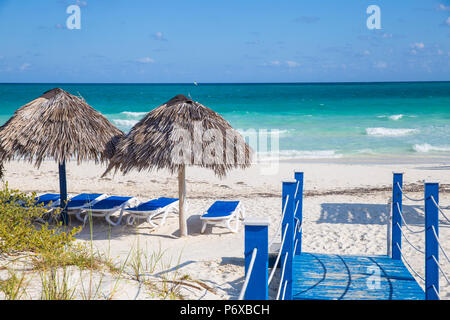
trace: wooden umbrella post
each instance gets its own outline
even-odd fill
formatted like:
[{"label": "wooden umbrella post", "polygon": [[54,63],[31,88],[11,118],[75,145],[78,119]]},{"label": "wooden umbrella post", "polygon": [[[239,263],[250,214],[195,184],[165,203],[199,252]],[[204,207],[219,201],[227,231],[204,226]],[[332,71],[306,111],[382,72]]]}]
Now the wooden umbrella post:
[{"label": "wooden umbrella post", "polygon": [[185,165],[183,165],[179,170],[178,176],[179,196],[179,219],[180,235],[181,237],[186,236],[187,236],[187,227],[185,218],[184,214],[185,202],[186,192],[185,171]]}]

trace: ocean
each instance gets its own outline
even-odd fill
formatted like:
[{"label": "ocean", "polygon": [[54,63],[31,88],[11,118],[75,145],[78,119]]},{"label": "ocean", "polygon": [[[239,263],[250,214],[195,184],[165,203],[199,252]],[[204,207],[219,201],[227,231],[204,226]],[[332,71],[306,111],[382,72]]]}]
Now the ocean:
[{"label": "ocean", "polygon": [[234,128],[245,132],[265,130],[279,133],[279,158],[284,159],[300,159],[362,157],[403,157],[410,156],[450,158],[450,82],[414,82],[410,83],[271,84],[86,84],[0,84],[0,124],[6,122],[16,109],[39,96],[44,92],[55,87],[59,87],[75,95],[80,95],[93,107],[103,114],[120,129],[126,132],[148,112],[178,94],[186,95],[221,114]]}]

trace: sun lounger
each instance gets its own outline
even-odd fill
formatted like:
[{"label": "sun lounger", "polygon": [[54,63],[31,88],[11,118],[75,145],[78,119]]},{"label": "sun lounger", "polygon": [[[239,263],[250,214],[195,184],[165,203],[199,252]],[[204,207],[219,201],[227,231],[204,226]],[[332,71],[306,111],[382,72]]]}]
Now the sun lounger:
[{"label": "sun lounger", "polygon": [[174,198],[168,198],[162,197],[143,203],[142,203],[135,207],[125,208],[124,210],[130,213],[127,218],[127,224],[131,225],[135,223],[136,219],[146,219],[151,226],[156,227],[156,226],[151,220],[155,217],[159,215],[163,214],[162,220],[160,226],[164,224],[167,216],[170,212],[174,212],[178,211],[178,199]]},{"label": "sun lounger", "polygon": [[[245,209],[240,201],[215,201],[210,207],[200,218],[202,221],[202,226],[201,233],[204,233],[205,229],[208,224],[217,224],[225,222],[228,229],[233,232],[237,232],[239,227],[239,218],[245,218]],[[235,222],[235,228],[231,227],[231,223],[234,218]]]},{"label": "sun lounger", "polygon": [[26,208],[30,208],[30,205],[33,206],[41,206],[51,211],[59,205],[60,201],[60,194],[53,194],[47,193],[49,194],[44,194],[34,198],[32,203],[30,204],[20,201],[19,202],[18,204]]},{"label": "sun lounger", "polygon": [[[134,205],[137,201],[137,199],[133,197],[128,197],[110,196],[91,205],[87,205],[81,210],[85,215],[83,220],[85,223],[90,215],[94,217],[105,217],[106,220],[110,225],[115,226],[119,225],[122,219],[124,207]],[[111,217],[116,211],[120,211],[119,217],[116,222],[112,221]]]},{"label": "sun lounger", "polygon": [[39,196],[34,199],[35,203],[35,205],[43,205],[43,207],[54,207],[60,204],[60,194],[55,194],[47,193],[49,194],[44,194]]},{"label": "sun lounger", "polygon": [[20,201],[18,204],[24,208],[29,209],[34,206],[40,206],[46,210],[42,217],[36,218],[38,222],[43,223],[48,222],[52,217],[52,212],[59,206],[60,202],[60,194],[47,193],[34,198],[32,204],[27,203]]},{"label": "sun lounger", "polygon": [[66,206],[68,214],[75,214],[76,218],[82,222],[84,222],[84,218],[80,217],[83,210],[88,208],[108,196],[106,194],[86,193],[82,193],[70,199]]}]

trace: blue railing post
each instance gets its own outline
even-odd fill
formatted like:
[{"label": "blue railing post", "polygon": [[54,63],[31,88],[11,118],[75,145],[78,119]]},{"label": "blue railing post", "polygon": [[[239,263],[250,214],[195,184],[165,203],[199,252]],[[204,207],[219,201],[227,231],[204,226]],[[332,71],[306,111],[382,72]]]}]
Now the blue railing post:
[{"label": "blue railing post", "polygon": [[66,171],[65,162],[64,161],[59,164],[59,172],[60,194],[60,201],[61,215],[61,219],[64,225],[68,225],[68,217],[66,208],[67,200],[67,188],[66,175]]},{"label": "blue railing post", "polygon": [[[436,203],[439,204],[439,183],[425,183],[425,290],[426,300],[439,300],[439,272],[437,263],[439,260],[439,251],[437,238],[439,235],[439,214],[438,209],[432,198],[433,197]],[[436,232],[436,237],[434,233],[434,232]]]},{"label": "blue railing post", "polygon": [[294,214],[294,199],[297,182],[283,182],[282,189],[282,209],[286,202],[286,209],[284,217],[282,222],[282,226],[281,235],[283,236],[287,227],[286,235],[283,246],[281,249],[281,268],[282,268],[287,254],[286,267],[285,265],[283,284],[282,282],[281,286],[284,292],[284,282],[287,281],[284,298],[286,300],[292,300],[293,286],[292,287],[293,271],[293,266],[294,226],[295,228],[293,212]]},{"label": "blue railing post", "polygon": [[247,277],[248,270],[254,249],[257,248],[257,253],[244,297],[245,300],[268,300],[268,234],[269,218],[246,218],[244,222],[245,226],[245,273]]},{"label": "blue railing post", "polygon": [[397,260],[401,259],[401,231],[402,221],[401,217],[402,203],[403,174],[404,173],[394,173],[393,179],[392,212],[392,246],[391,244],[392,252],[392,258]]},{"label": "blue railing post", "polygon": [[[294,211],[296,207],[298,202],[298,208],[295,217],[299,222],[299,228],[301,228],[303,215],[303,199],[304,177],[304,172],[295,172],[294,176],[297,183],[296,191],[294,199]],[[301,254],[302,236],[302,232],[294,231],[295,236],[294,239],[295,255]],[[294,225],[296,225],[297,221],[294,221]],[[296,243],[296,248],[295,246]]]}]

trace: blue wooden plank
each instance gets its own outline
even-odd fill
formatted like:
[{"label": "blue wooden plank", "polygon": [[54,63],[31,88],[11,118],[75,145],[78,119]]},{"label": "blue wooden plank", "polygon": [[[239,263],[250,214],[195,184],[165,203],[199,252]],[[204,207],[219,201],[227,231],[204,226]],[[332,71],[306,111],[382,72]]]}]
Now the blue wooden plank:
[{"label": "blue wooden plank", "polygon": [[343,265],[342,258],[345,262],[347,267],[352,274],[370,274],[374,271],[370,267],[383,269],[383,272],[379,275],[382,277],[399,277],[412,280],[414,279],[404,267],[402,262],[398,260],[386,259],[379,259],[375,258],[329,255],[315,255],[308,254],[308,257],[302,255],[301,259],[296,258],[293,265],[300,271],[304,268],[309,272],[311,266],[320,267],[324,267],[320,265],[322,264],[327,267],[327,272],[332,273],[336,270],[338,272],[342,272]]},{"label": "blue wooden plank", "polygon": [[424,299],[424,292],[400,260],[393,260],[386,256],[361,256],[303,253],[296,256],[293,263],[294,278],[293,283],[293,299],[347,299],[358,300],[362,299],[377,300],[391,299],[395,300],[412,299]]}]

